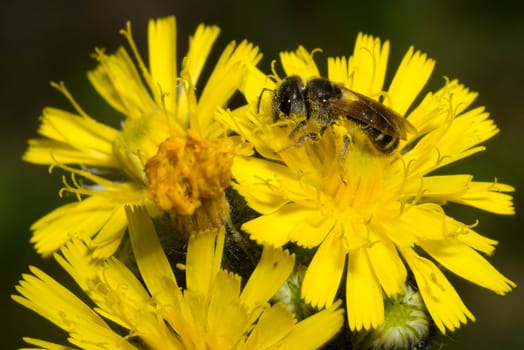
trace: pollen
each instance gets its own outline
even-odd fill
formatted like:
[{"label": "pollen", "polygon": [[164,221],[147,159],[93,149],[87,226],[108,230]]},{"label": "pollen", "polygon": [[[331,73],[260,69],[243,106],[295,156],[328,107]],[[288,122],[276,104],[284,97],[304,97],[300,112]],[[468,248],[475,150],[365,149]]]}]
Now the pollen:
[{"label": "pollen", "polygon": [[202,200],[217,197],[230,185],[231,177],[231,170],[234,153],[233,142],[227,138],[216,139],[211,141],[202,139],[195,132],[189,131],[184,137],[171,137],[160,144],[157,154],[148,161],[145,167],[145,171],[148,183],[149,196],[163,210],[173,214],[186,215],[191,215],[202,205]]}]

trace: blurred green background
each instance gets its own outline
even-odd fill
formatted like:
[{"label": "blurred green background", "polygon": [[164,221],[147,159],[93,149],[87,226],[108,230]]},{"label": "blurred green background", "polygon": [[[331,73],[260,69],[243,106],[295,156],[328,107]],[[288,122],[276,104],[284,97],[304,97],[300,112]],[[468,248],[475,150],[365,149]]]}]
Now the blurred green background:
[{"label": "blurred green background", "polygon": [[351,53],[357,32],[363,31],[391,41],[390,74],[411,44],[438,61],[428,88],[439,88],[445,76],[457,78],[472,89],[481,92],[476,105],[485,105],[503,132],[487,143],[488,150],[453,167],[449,172],[472,173],[480,180],[497,180],[516,186],[515,203],[518,215],[512,217],[497,216],[470,209],[452,208],[453,212],[469,224],[480,218],[479,232],[501,241],[491,261],[501,271],[520,285],[517,289],[503,298],[452,277],[465,301],[478,320],[447,336],[441,349],[524,349],[524,314],[522,225],[523,221],[521,192],[524,178],[524,112],[524,12],[518,1],[326,1],[242,1],[238,0],[218,1],[119,0],[115,1],[23,1],[5,0],[2,5],[0,27],[1,45],[0,104],[2,121],[0,155],[3,167],[0,177],[1,205],[0,261],[1,281],[0,308],[3,312],[0,341],[0,349],[13,349],[23,345],[22,336],[56,339],[64,336],[56,328],[36,315],[11,301],[10,297],[21,274],[28,271],[28,265],[36,265],[64,280],[64,275],[51,260],[44,260],[35,255],[29,242],[31,223],[63,202],[56,194],[62,183],[59,171],[49,176],[46,168],[22,163],[20,159],[29,137],[35,136],[41,109],[46,106],[70,108],[63,97],[49,86],[49,81],[63,81],[89,113],[116,126],[119,121],[92,91],[84,73],[96,65],[90,56],[95,47],[106,47],[110,52],[125,41],[117,32],[131,19],[136,40],[145,56],[146,23],[149,18],[176,14],[178,23],[180,53],[186,51],[188,37],[200,22],[220,25],[222,31],[215,54],[230,40],[247,38],[261,47],[264,57],[261,67],[268,72],[270,63],[280,50],[293,50],[299,43],[310,49],[322,47],[325,56],[347,55]]}]

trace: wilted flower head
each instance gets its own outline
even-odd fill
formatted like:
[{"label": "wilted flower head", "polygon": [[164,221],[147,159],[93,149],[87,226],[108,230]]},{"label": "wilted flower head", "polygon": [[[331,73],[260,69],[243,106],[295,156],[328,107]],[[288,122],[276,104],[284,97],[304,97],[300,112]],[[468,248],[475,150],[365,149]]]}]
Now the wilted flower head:
[{"label": "wilted flower head", "polygon": [[[221,126],[214,121],[215,109],[223,106],[238,88],[243,78],[246,64],[255,64],[260,58],[257,48],[245,41],[237,45],[233,42],[226,47],[197,97],[196,86],[199,81],[210,50],[220,30],[216,27],[200,25],[190,39],[188,54],[183,58],[181,70],[177,67],[176,32],[175,17],[150,21],[148,30],[149,62],[147,67],[138,51],[132,37],[130,24],[122,31],[131,49],[131,54],[122,47],[111,55],[100,49],[94,54],[99,66],[88,73],[88,78],[99,95],[123,117],[121,129],[116,129],[97,121],[84,111],[62,84],[54,84],[70,101],[76,112],[70,112],[54,108],[45,108],[39,133],[43,138],[31,139],[23,159],[29,162],[59,167],[72,174],[71,180],[64,179],[65,186],[63,192],[75,193],[79,201],[64,205],[35,222],[31,228],[34,232],[32,241],[40,254],[48,256],[72,238],[93,238],[99,257],[109,256],[115,251],[126,228],[125,204],[144,204],[152,216],[163,210],[182,220],[200,208],[207,214],[214,198],[223,202],[223,191],[229,184],[234,145],[225,135]],[[220,211],[217,218],[210,218],[222,224]],[[205,229],[207,222],[193,229]],[[213,221],[208,227],[218,227]]]}]

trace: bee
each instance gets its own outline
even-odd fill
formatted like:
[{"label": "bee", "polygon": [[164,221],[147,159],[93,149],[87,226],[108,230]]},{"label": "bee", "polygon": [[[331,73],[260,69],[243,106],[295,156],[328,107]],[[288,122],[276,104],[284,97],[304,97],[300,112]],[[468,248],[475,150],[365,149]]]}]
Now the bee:
[{"label": "bee", "polygon": [[[415,127],[399,114],[378,101],[349,89],[340,84],[335,83],[325,78],[315,78],[308,80],[306,84],[299,76],[293,75],[284,79],[278,88],[274,92],[272,98],[272,108],[276,117],[288,118],[293,115],[306,117],[296,125],[289,135],[290,139],[294,139],[297,133],[306,126],[308,121],[313,121],[319,125],[320,133],[309,132],[299,138],[294,146],[300,146],[308,140],[318,141],[326,129],[342,118],[346,118],[355,122],[366,135],[377,150],[384,154],[390,154],[397,148],[400,139],[405,140],[408,133],[416,133]],[[345,141],[345,149],[349,146],[350,139],[349,134]]]}]

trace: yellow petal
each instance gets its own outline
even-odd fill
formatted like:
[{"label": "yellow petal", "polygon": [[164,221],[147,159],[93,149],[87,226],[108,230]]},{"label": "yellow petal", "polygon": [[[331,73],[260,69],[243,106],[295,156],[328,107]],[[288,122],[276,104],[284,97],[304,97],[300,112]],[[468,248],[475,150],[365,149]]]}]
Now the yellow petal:
[{"label": "yellow petal", "polygon": [[403,262],[399,257],[396,249],[393,243],[388,240],[382,240],[372,244],[367,250],[368,256],[375,275],[387,296],[390,297],[404,290],[404,284],[407,276],[407,272]]},{"label": "yellow petal", "polygon": [[136,67],[128,53],[123,48],[119,48],[113,55],[108,55],[98,50],[96,58],[100,63],[98,67],[88,73],[88,77],[92,85],[103,98],[115,109],[128,118],[135,119],[152,112],[157,107],[156,103],[144,87],[141,77]]},{"label": "yellow petal", "polygon": [[188,72],[192,79],[192,85],[196,86],[212,47],[220,32],[220,28],[216,26],[208,26],[201,24],[197,28],[193,36],[189,40],[189,47],[187,55],[184,62],[184,69]]},{"label": "yellow petal", "polygon": [[112,143],[118,137],[119,131],[96,121],[88,116],[80,116],[55,108],[46,108],[43,113],[38,133],[48,139],[33,139],[28,142],[30,146],[22,158],[26,161],[41,164],[51,164],[55,163],[95,165],[103,167],[117,167],[118,163],[113,154]]},{"label": "yellow petal", "polygon": [[211,289],[213,285],[215,277],[220,269],[220,265],[223,252],[225,231],[223,227],[216,230],[208,230],[196,233],[191,235],[188,243],[186,263],[186,279],[187,289],[192,291],[197,294],[202,295],[209,295]]},{"label": "yellow petal", "polygon": [[[181,126],[186,130],[189,126],[189,119],[191,107],[189,101],[193,91],[188,91],[186,88],[193,89],[197,84],[212,47],[220,32],[220,28],[213,26],[206,26],[202,24],[197,27],[194,35],[189,38],[189,49],[186,57],[184,57],[183,66],[183,70],[181,76],[190,80],[189,86],[180,85],[178,91],[178,102],[176,117]],[[186,95],[189,92],[190,96]]]},{"label": "yellow petal", "polygon": [[87,291],[89,288],[89,284],[94,280],[98,278],[98,272],[97,267],[101,265],[92,262],[88,248],[85,242],[75,239],[66,244],[60,251],[60,254],[55,252],[54,257],[60,265],[75,281],[82,290]]},{"label": "yellow petal", "polygon": [[212,293],[209,302],[209,306],[205,301],[205,297],[202,296],[202,302],[207,310],[202,320],[195,322],[197,326],[200,322],[204,328],[205,337],[211,339],[216,343],[214,344],[210,342],[208,349],[224,349],[231,348],[235,341],[241,337],[248,329],[249,325],[249,319],[246,310],[239,300],[241,280],[240,276],[234,274],[226,271],[219,271],[216,276]]},{"label": "yellow petal", "polygon": [[35,248],[39,254],[46,256],[52,253],[58,249],[71,239],[75,237],[80,238],[89,238],[95,235],[111,217],[114,209],[115,203],[108,201],[107,198],[100,196],[92,196],[81,201],[68,204],[62,206],[49,213],[37,221],[31,226],[31,230],[34,231],[31,242],[35,244]]},{"label": "yellow petal", "polygon": [[349,63],[349,71],[348,75],[353,77],[351,82],[347,87],[372,98],[378,98],[382,93],[389,52],[389,41],[385,41],[382,45],[380,39],[365,34],[359,33],[356,40],[353,54],[350,58]]},{"label": "yellow petal", "polygon": [[462,84],[456,79],[450,81],[446,79],[444,87],[437,91],[436,94],[440,99],[443,104],[447,107],[443,112],[447,114],[446,118],[449,118],[450,116],[455,117],[459,115],[467,109],[474,101],[478,97],[478,93],[471,90]]},{"label": "yellow petal", "polygon": [[280,340],[288,335],[294,329],[295,321],[293,315],[284,304],[279,303],[264,311],[253,330],[249,336],[243,348],[247,350],[268,349],[278,348],[281,349],[285,349],[286,347],[275,346]]},{"label": "yellow petal", "polygon": [[454,119],[452,125],[447,129],[445,134],[439,137],[435,145],[439,150],[442,160],[439,164],[440,167],[450,163],[469,156],[485,148],[482,146],[476,146],[496,135],[499,131],[493,120],[489,118],[489,114],[485,112],[483,107],[479,107],[465,113]]},{"label": "yellow petal", "polygon": [[269,213],[275,211],[289,201],[284,195],[284,189],[280,179],[290,178],[289,169],[282,165],[272,162],[260,159],[243,157],[237,157],[234,161],[232,169],[233,176],[238,185],[234,185],[235,189],[244,196],[249,206],[258,212],[263,213]]},{"label": "yellow petal", "polygon": [[514,215],[514,209],[512,197],[504,192],[514,192],[514,187],[508,185],[496,182],[480,182],[472,181],[472,175],[445,175],[441,176],[428,176],[424,177],[419,181],[411,181],[404,189],[404,194],[415,197],[420,196],[425,199],[430,199],[436,202],[444,203],[448,201],[455,202],[463,205],[467,205],[491,212],[504,215]]},{"label": "yellow petal", "polygon": [[433,92],[428,92],[421,101],[406,117],[417,130],[419,135],[425,134],[427,132],[442,124],[442,119],[446,117],[443,116],[441,104],[438,95]]},{"label": "yellow petal", "polygon": [[317,313],[297,323],[291,332],[279,345],[278,349],[316,349],[320,348],[340,330],[343,324],[343,310],[339,308],[341,302],[336,302],[328,308]]},{"label": "yellow petal", "polygon": [[427,58],[427,55],[418,51],[414,52],[414,48],[411,47],[405,55],[396,73],[388,90],[384,103],[401,115],[405,114],[430,77],[436,61]]},{"label": "yellow petal", "polygon": [[177,81],[176,30],[176,23],[174,15],[160,19],[150,20],[148,26],[149,63],[149,67],[151,72],[152,88],[162,100],[167,111],[174,114],[176,110],[177,90]]},{"label": "yellow petal", "polygon": [[471,182],[471,183],[467,191],[459,196],[449,198],[449,200],[465,205],[467,205],[497,214],[504,215],[514,215],[515,213],[512,196],[503,192],[513,192],[514,188],[508,185],[496,182]]},{"label": "yellow petal", "polygon": [[305,274],[302,289],[302,297],[309,303],[316,307],[321,307],[332,304],[339,286],[345,262],[346,252],[343,248],[343,243],[341,238],[333,231],[320,246],[314,256]]},{"label": "yellow petal", "polygon": [[349,74],[348,60],[344,57],[328,57],[328,79],[332,81],[337,83],[341,83],[349,88],[352,78]]},{"label": "yellow petal", "polygon": [[280,248],[275,248],[265,244],[260,261],[250,277],[240,296],[241,301],[246,305],[249,310],[258,305],[266,303],[279,289],[287,279],[292,271],[294,266],[295,256],[289,254],[289,252]]},{"label": "yellow petal", "polygon": [[27,162],[43,165],[48,165],[56,163],[61,164],[82,164],[88,166],[110,167],[115,168],[118,166],[116,158],[111,155],[101,153],[96,150],[86,148],[82,149],[78,149],[68,144],[41,138],[36,139],[30,139],[28,142],[29,146],[23,155],[22,159]]},{"label": "yellow petal", "polygon": [[[210,137],[217,137],[222,129],[218,128],[216,130],[211,128],[212,121],[214,121],[214,114],[218,107],[223,107],[237,89],[239,89],[242,81],[246,73],[246,69],[257,64],[261,57],[256,46],[246,41],[243,41],[237,45],[233,42],[226,47],[214,68],[200,96],[195,117],[198,121],[201,130],[206,130],[205,136]],[[190,125],[194,125],[193,120]]]},{"label": "yellow petal", "polygon": [[[150,296],[142,283],[124,264],[112,257],[107,260],[93,260],[89,248],[85,243],[78,240],[73,240],[63,247],[60,254],[55,254],[56,260],[75,280],[96,304],[98,313],[108,319],[123,327],[130,329],[136,325],[136,320],[134,316],[129,317],[136,312],[150,301]],[[121,293],[123,285],[126,293]]]},{"label": "yellow petal", "polygon": [[93,323],[98,325],[107,327],[106,323],[93,311],[71,292],[42,271],[35,267],[30,266],[30,270],[32,274],[24,274],[23,279],[15,289],[23,296],[13,295],[13,299],[28,308],[43,316],[56,325],[68,331],[71,330],[72,323]]},{"label": "yellow petal", "polygon": [[317,66],[313,59],[312,53],[308,51],[303,47],[299,46],[295,52],[280,52],[280,59],[284,70],[287,76],[298,75],[306,79],[320,76]]},{"label": "yellow petal", "polygon": [[[187,55],[184,59],[183,64],[183,68],[186,78],[191,78],[190,86],[194,88],[197,84],[205,63],[208,59],[209,53],[220,32],[219,28],[215,26],[206,26],[202,24],[197,27],[197,28],[193,36],[189,40],[189,47]],[[180,86],[178,93],[177,118],[178,121],[186,130],[189,125],[189,109],[187,91],[183,86]]]},{"label": "yellow petal", "polygon": [[325,225],[320,227],[312,227],[310,232],[304,232],[303,238],[295,231],[296,227],[300,223],[307,222],[311,216],[318,216],[318,209],[309,209],[296,204],[288,204],[272,213],[264,215],[249,221],[242,225],[242,229],[250,234],[250,238],[260,243],[266,243],[277,247],[281,246],[290,240],[290,235],[293,234],[299,244],[308,243],[303,245],[309,246],[313,242],[319,242],[325,237],[327,233]]},{"label": "yellow petal", "polygon": [[417,243],[417,239],[428,240],[444,240],[466,234],[470,231],[470,228],[465,224],[446,215],[441,206],[434,203],[426,203],[406,208],[399,221],[391,225],[393,234],[388,233],[388,236],[400,246],[407,246],[406,241],[403,237],[398,236],[404,234],[412,237],[411,244]]},{"label": "yellow petal", "polygon": [[[268,92],[268,96],[263,95],[264,89],[272,90],[275,88],[275,84],[273,80],[269,79],[267,75],[257,68],[253,66],[246,66],[246,73],[241,85],[240,90],[244,95],[248,103],[252,106],[256,106],[259,99],[268,98],[273,94]],[[252,112],[258,112],[257,110]]]},{"label": "yellow petal", "polygon": [[384,322],[384,307],[382,291],[379,283],[372,269],[366,249],[358,249],[349,253],[348,271],[347,278],[346,295],[347,311],[350,330],[358,330],[376,328]]},{"label": "yellow petal", "polygon": [[127,218],[129,225],[129,235],[136,261],[142,277],[151,295],[162,303],[169,304],[181,297],[175,277],[168,260],[164,253],[151,219],[145,208],[140,206],[128,207],[125,208]]},{"label": "yellow petal", "polygon": [[75,350],[75,348],[65,346],[38,339],[26,337],[22,338],[27,344],[31,344],[32,345],[37,346],[37,348],[21,348],[21,350],[32,350],[36,349],[41,350]]},{"label": "yellow petal", "polygon": [[425,304],[436,325],[443,334],[448,329],[452,331],[460,327],[461,323],[465,324],[468,318],[473,321],[475,320],[474,316],[466,307],[453,287],[439,269],[430,261],[419,256],[409,248],[401,249],[402,254],[412,271]]},{"label": "yellow petal", "polygon": [[418,131],[420,135],[424,134],[429,131],[438,128],[447,128],[449,125],[449,121],[471,105],[478,95],[477,93],[471,91],[456,80],[448,81],[447,79],[444,87],[434,93],[431,92],[427,94],[419,105],[409,114],[408,118]]},{"label": "yellow petal", "polygon": [[114,254],[118,248],[127,228],[127,220],[123,206],[117,206],[109,219],[93,240],[93,258],[98,259],[102,259],[107,258]]},{"label": "yellow petal", "polygon": [[[133,347],[123,338],[111,330],[101,317],[68,290],[49,276],[37,268],[30,267],[32,274],[24,274],[23,279],[16,288],[21,295],[13,295],[12,298],[17,302],[34,311],[52,322],[59,327],[70,333],[70,339],[73,344],[84,345],[98,343],[103,343],[110,347],[125,349],[133,349]],[[35,343],[30,340],[29,343]]]},{"label": "yellow petal", "polygon": [[[210,304],[209,314],[211,315],[214,311],[211,310],[211,306],[214,308],[221,307],[220,305],[211,305],[213,303],[222,304],[222,307],[229,304],[232,303],[239,303],[240,294],[241,286],[241,277],[235,273],[224,270],[219,270],[213,282],[213,287],[209,296],[210,297]],[[215,317],[220,316],[219,312]],[[204,296],[202,297],[207,298],[208,296]]]},{"label": "yellow petal", "polygon": [[[303,219],[299,220],[295,222],[295,227],[290,230],[289,235],[289,239],[294,242],[303,247],[309,248],[313,248],[319,245],[333,226],[335,221],[334,218],[315,208],[311,209],[301,208],[296,210],[301,210],[304,214]],[[290,208],[293,204],[288,205]]]},{"label": "yellow petal", "polygon": [[445,242],[437,241],[421,241],[420,246],[434,258],[438,262],[449,270],[462,277],[476,284],[491,290],[498,294],[504,295],[517,285],[505,277],[499,272],[479,254],[471,248],[462,243],[448,238]]},{"label": "yellow petal", "polygon": [[440,206],[432,203],[426,203],[405,208],[399,220],[391,224],[390,231],[386,234],[393,240],[397,246],[409,246],[416,243],[417,239],[445,239],[449,234],[462,232],[465,225],[448,218]]},{"label": "yellow petal", "polygon": [[[136,319],[136,313],[145,311],[146,306],[151,302],[151,298],[141,280],[121,262],[115,258],[111,258],[104,263],[100,264],[96,267],[97,278],[89,281],[89,295],[92,300],[96,302],[97,308],[97,312],[104,317],[126,328],[131,329],[141,321]],[[125,293],[121,293],[123,288],[125,288]],[[69,262],[73,269],[73,263]]]},{"label": "yellow petal", "polygon": [[473,177],[470,175],[444,175],[440,176],[426,176],[417,181],[412,181],[408,183],[404,189],[404,194],[410,196],[416,197],[421,195],[425,198],[435,199],[437,201],[444,201],[455,194],[467,191]]},{"label": "yellow petal", "polygon": [[[238,183],[247,184],[259,187],[251,197],[256,197],[256,192],[272,191],[274,197],[285,197],[292,201],[300,203],[304,203],[304,206],[310,206],[318,207],[317,200],[318,202],[319,191],[316,181],[320,175],[317,173],[318,169],[312,170],[305,175],[304,172],[313,168],[314,162],[306,163],[307,159],[299,156],[294,159],[290,157],[285,157],[287,162],[305,160],[301,163],[303,172],[297,171],[278,162],[271,161],[249,157],[251,158],[244,157],[240,160],[236,158],[232,168],[234,179],[238,179]],[[301,177],[311,176],[313,181],[302,181]],[[244,196],[249,196],[249,193],[243,193]]]},{"label": "yellow petal", "polygon": [[498,242],[496,240],[490,239],[481,235],[470,229],[462,234],[457,236],[457,239],[462,242],[476,250],[480,251],[486,254],[491,255],[493,252]]}]

